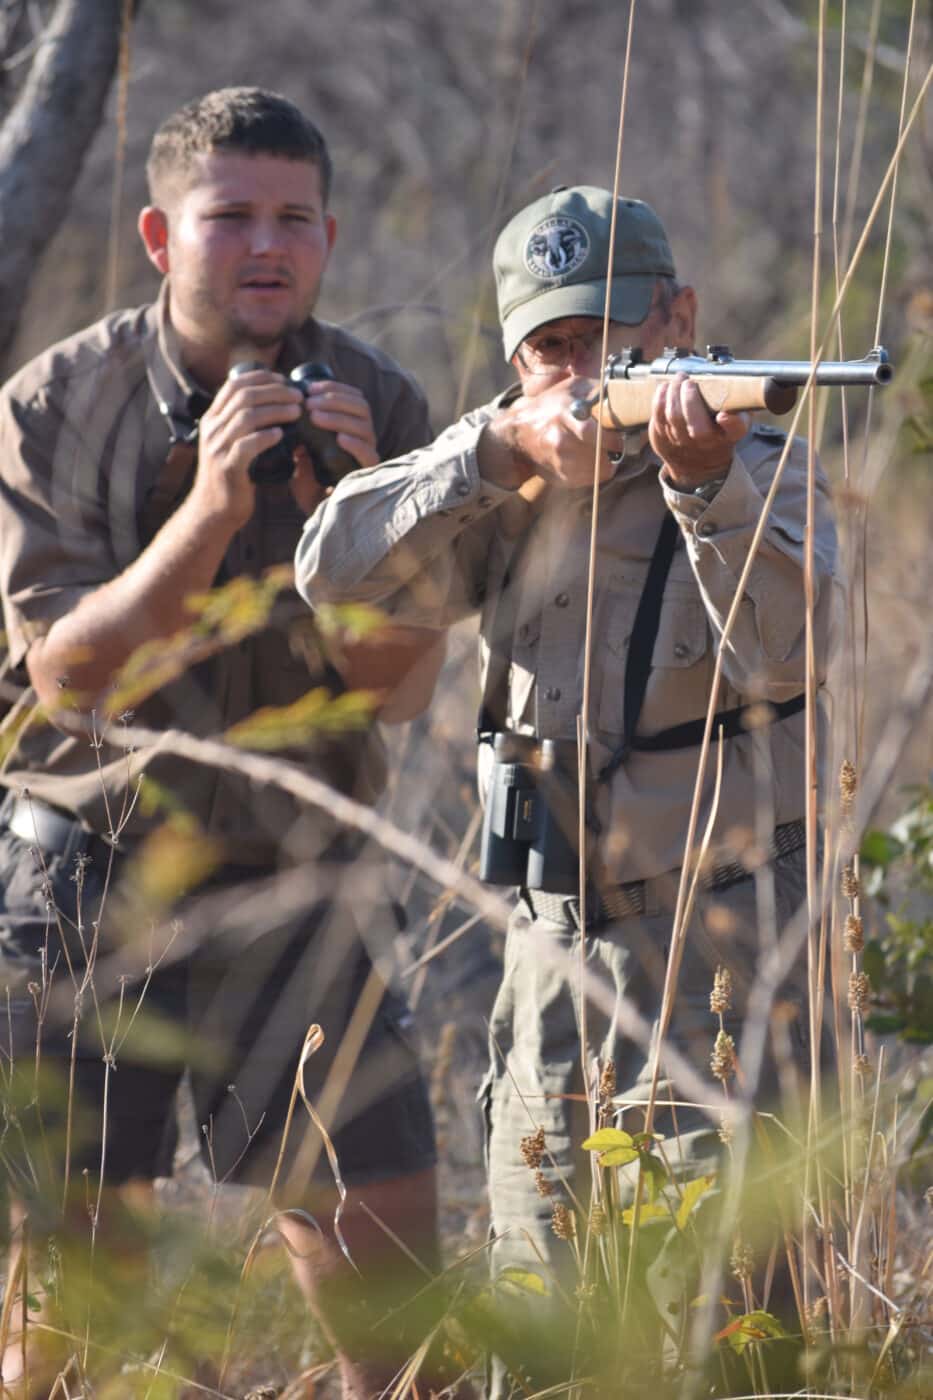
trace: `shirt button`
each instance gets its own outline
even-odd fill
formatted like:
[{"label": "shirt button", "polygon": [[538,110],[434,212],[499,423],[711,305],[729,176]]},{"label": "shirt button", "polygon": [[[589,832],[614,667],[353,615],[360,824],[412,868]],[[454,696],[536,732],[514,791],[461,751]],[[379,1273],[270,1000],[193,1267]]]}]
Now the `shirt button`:
[{"label": "shirt button", "polygon": [[491,498],[487,496],[480,496],[478,502],[479,507],[483,509],[487,509],[491,507],[493,503]]},{"label": "shirt button", "polygon": [[683,642],[679,642],[675,644],[673,649],[675,657],[682,659],[686,657],[690,654],[689,646]]},{"label": "shirt button", "polygon": [[462,481],[457,483],[455,489],[457,495],[466,496],[470,494],[472,489],[469,483],[464,481]]},{"label": "shirt button", "polygon": [[545,699],[549,701],[558,701],[561,697],[561,689],[554,687],[548,687],[545,691]]},{"label": "shirt button", "polygon": [[565,592],[561,592],[554,598],[555,605],[560,608],[564,608],[568,606],[569,602],[569,595]]},{"label": "shirt button", "polygon": [[704,520],[697,525],[697,532],[700,536],[707,537],[713,534],[716,528],[714,523],[710,521]]}]

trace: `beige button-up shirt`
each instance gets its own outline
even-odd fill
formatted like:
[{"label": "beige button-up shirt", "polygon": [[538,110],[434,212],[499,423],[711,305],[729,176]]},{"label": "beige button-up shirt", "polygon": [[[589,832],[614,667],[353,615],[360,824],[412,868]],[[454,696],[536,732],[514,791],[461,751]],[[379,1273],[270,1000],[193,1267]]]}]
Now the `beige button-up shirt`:
[{"label": "beige button-up shirt", "polygon": [[[551,488],[534,506],[480,478],[475,451],[482,428],[507,396],[494,403],[468,414],[426,449],[345,478],[305,526],[296,561],[297,587],[309,602],[356,598],[378,604],[400,621],[440,629],[475,611],[481,616],[481,672],[484,686],[501,653],[507,666],[507,726],[543,738],[575,740],[582,703],[587,568],[593,492]],[[634,618],[662,520],[673,511],[680,536],[667,581],[637,733],[644,736],[705,716],[719,639],[785,438],[774,428],[759,426],[740,441],[724,484],[711,501],[674,490],[660,479],[660,463],[647,446],[625,460],[613,479],[601,487],[589,722],[591,770],[598,774],[621,741],[625,669]],[[804,528],[806,515],[807,448],[795,439],[723,660],[719,712],[758,698],[782,702],[802,693],[805,682]],[[633,753],[596,790],[599,862],[605,879],[621,882],[655,876],[681,865],[697,766],[697,748]],[[732,858],[751,841],[757,795],[767,795],[775,826],[803,816],[805,809],[803,713],[770,724],[760,742],[746,731],[726,741],[714,843],[717,858]],[[820,680],[825,673],[836,548],[827,484],[821,473],[816,482],[815,583],[815,646]],[[702,821],[709,812],[716,764],[711,762],[704,789]]]},{"label": "beige button-up shirt", "polygon": [[[0,588],[8,653],[6,678],[22,685],[20,716],[33,700],[23,662],[30,643],[136,557],[173,508],[172,494],[161,493],[171,439],[188,431],[210,400],[186,374],[170,319],[166,287],[157,305],[115,314],[54,347],[25,366],[0,393]],[[87,737],[66,734],[46,724],[30,724],[4,759],[0,781],[77,815],[92,829],[105,832],[132,795],[142,772],[188,808],[210,833],[224,838],[230,857],[264,864],[299,814],[293,800],[281,793],[253,790],[243,778],[192,764],[157,749],[125,754],[117,743],[95,753]],[[308,613],[291,589],[284,591],[267,626],[193,668],[139,704],[135,722],[169,734],[216,735],[261,707],[288,705],[324,678],[297,637]],[[417,448],[429,439],[426,403],[421,391],[390,357],[333,326],[310,320],[286,342],[279,366],[284,371],[311,360],[327,362],[338,380],[359,387],[370,405],[380,451],[388,458]],[[290,565],[305,520],[286,485],[260,488],[254,516],[233,538],[217,582],[260,575],[272,565]],[[375,729],[285,755],[347,792],[371,800],[385,783],[383,743]],[[126,830],[141,834],[154,818],[139,802]],[[309,851],[321,833],[309,829]]]}]

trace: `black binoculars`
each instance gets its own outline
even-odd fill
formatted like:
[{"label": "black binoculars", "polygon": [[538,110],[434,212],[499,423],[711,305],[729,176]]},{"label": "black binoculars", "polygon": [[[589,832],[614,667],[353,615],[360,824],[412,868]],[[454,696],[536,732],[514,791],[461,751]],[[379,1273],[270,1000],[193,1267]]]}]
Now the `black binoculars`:
[{"label": "black binoculars", "polygon": [[[283,436],[278,443],[258,455],[249,467],[249,476],[258,485],[280,484],[289,480],[294,472],[293,452],[302,444],[308,452],[316,478],[322,486],[331,486],[351,471],[358,469],[359,463],[338,445],[336,435],[314,425],[303,407],[299,419],[282,425]],[[334,380],[334,373],[324,363],[309,362],[296,366],[287,379],[305,392],[312,381]],[[246,361],[231,367],[229,377],[234,378],[256,369],[269,368],[260,362]]]},{"label": "black binoculars", "polygon": [[481,735],[481,743],[492,743],[494,760],[486,795],[481,843],[479,878],[490,883],[574,895],[579,889],[578,838],[579,808],[576,743],[569,741],[539,740],[531,736],[502,731],[493,735]]}]

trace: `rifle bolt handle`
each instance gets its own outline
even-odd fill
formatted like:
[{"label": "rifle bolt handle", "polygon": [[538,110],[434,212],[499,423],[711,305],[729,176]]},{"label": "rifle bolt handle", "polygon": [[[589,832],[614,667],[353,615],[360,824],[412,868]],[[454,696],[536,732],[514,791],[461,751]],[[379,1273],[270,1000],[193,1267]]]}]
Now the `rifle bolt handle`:
[{"label": "rifle bolt handle", "polygon": [[570,414],[579,421],[586,421],[591,415],[591,409],[599,401],[599,395],[598,393],[588,398],[578,398],[573,400],[570,406]]}]

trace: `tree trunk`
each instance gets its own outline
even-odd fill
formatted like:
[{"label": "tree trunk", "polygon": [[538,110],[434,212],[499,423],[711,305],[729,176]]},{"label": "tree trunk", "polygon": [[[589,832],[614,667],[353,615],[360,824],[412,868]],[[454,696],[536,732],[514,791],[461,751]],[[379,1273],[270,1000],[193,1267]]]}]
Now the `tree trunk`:
[{"label": "tree trunk", "polygon": [[11,342],[24,304],[35,264],[62,221],[87,151],[100,124],[118,56],[122,0],[60,0],[36,53],[28,78],[0,129],[0,357]]}]

